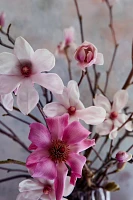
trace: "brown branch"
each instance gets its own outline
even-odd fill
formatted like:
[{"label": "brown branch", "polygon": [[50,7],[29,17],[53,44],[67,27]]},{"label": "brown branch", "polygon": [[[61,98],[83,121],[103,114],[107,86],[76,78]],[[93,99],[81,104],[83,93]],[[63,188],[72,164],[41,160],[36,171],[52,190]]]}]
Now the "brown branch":
[{"label": "brown branch", "polygon": [[72,80],[72,76],[71,67],[71,61],[68,55],[68,48],[70,47],[66,47],[64,50],[66,58],[68,65],[69,79]]},{"label": "brown branch", "polygon": [[0,161],[0,164],[16,164],[24,166],[27,164],[25,163],[24,162],[12,159],[6,159],[8,160],[4,160]]},{"label": "brown branch", "polygon": [[131,113],[129,117],[118,129],[118,131],[127,123],[132,120],[133,113]]},{"label": "brown branch", "polygon": [[15,49],[13,47],[4,43],[3,42],[0,37],[0,45],[1,45],[9,49]]},{"label": "brown branch", "polygon": [[12,172],[19,172],[28,173],[28,171],[27,170],[15,169],[4,167],[0,167],[0,171],[1,170],[7,171],[7,173]]},{"label": "brown branch", "polygon": [[11,24],[9,24],[9,25],[6,32],[1,28],[0,31],[3,35],[7,36],[8,40],[14,45],[15,44],[15,40],[10,36],[9,31],[10,33]]},{"label": "brown branch", "polygon": [[0,179],[0,183],[4,182],[15,179],[20,178],[31,178],[31,176],[26,174],[20,174],[22,175],[18,175],[6,178],[2,179]]}]

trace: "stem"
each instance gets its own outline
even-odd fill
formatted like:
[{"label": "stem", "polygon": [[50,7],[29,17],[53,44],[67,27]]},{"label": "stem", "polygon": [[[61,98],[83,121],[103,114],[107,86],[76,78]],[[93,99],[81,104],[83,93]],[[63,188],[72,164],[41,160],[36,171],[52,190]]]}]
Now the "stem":
[{"label": "stem", "polygon": [[93,99],[95,96],[95,94],[93,90],[90,78],[89,73],[86,67],[86,72],[87,78],[89,85],[92,96]]},{"label": "stem", "polygon": [[12,159],[8,159],[6,160],[0,161],[0,164],[16,164],[24,166],[27,164],[25,163],[24,162]]},{"label": "stem", "polygon": [[131,145],[127,150],[126,152],[129,152],[133,147],[133,145]]},{"label": "stem", "polygon": [[0,31],[3,35],[7,36],[8,40],[14,45],[15,44],[15,40],[10,36],[9,32],[10,32],[11,25],[10,23],[7,29],[7,32],[5,32],[1,27]]},{"label": "stem", "polygon": [[64,50],[66,58],[68,65],[69,79],[72,80],[72,76],[71,67],[71,60],[69,59],[68,52],[67,53],[68,48],[66,47]]},{"label": "stem", "polygon": [[10,177],[4,179],[0,179],[0,183],[4,182],[15,179],[20,178],[31,178],[31,176],[26,174],[20,174],[22,175],[18,175]]},{"label": "stem", "polygon": [[0,167],[0,170],[4,170],[8,172],[6,173],[13,172],[19,172],[28,173],[28,171],[19,169],[15,169],[3,167]]},{"label": "stem", "polygon": [[15,49],[13,47],[8,45],[4,43],[3,42],[0,37],[0,45],[1,45],[9,49]]},{"label": "stem", "polygon": [[80,85],[83,79],[86,74],[86,72],[82,71],[82,74],[80,79],[78,83],[78,87]]},{"label": "stem", "polygon": [[131,113],[129,117],[118,129],[118,131],[127,123],[132,120],[133,113]]}]

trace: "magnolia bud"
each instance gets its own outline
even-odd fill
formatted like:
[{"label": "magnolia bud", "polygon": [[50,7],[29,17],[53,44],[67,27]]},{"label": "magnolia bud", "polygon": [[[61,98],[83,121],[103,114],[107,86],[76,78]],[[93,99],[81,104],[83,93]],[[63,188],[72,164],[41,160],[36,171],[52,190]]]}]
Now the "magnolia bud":
[{"label": "magnolia bud", "polygon": [[0,15],[0,27],[3,27],[5,24],[5,13],[3,11]]},{"label": "magnolia bud", "polygon": [[116,154],[116,160],[120,163],[124,163],[130,160],[131,160],[132,156],[133,155],[126,153],[128,152],[120,151]]}]

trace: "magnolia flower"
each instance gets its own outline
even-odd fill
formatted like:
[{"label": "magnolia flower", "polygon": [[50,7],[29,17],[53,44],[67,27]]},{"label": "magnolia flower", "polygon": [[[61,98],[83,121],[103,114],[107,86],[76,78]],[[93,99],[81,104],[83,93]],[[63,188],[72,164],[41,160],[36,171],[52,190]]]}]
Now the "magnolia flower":
[{"label": "magnolia flower", "polygon": [[0,95],[0,101],[5,108],[10,111],[14,110],[13,109],[13,102],[14,102],[13,98],[12,93],[11,93],[4,95]]},{"label": "magnolia flower", "polygon": [[101,107],[93,106],[86,108],[84,106],[80,100],[79,99],[80,95],[79,93],[79,89],[77,84],[75,81],[71,80],[70,82],[69,80],[67,87],[64,87],[63,93],[59,95],[58,94],[54,94],[55,98],[59,101],[58,102],[54,102],[52,103],[46,104],[43,110],[46,115],[46,116],[51,117],[63,115],[64,113],[68,113],[70,122],[81,119],[82,120],[86,122],[84,123],[95,125],[102,123],[104,121],[106,114],[105,110]]},{"label": "magnolia flower", "polygon": [[[34,179],[30,180],[30,179],[25,180],[20,183],[19,184],[19,190],[20,194],[18,195],[16,200],[39,200],[37,199],[44,200],[56,200],[55,191],[55,189],[54,180],[41,179],[41,178],[39,179]],[[74,188],[75,187],[71,184],[70,183],[70,177],[67,176],[65,180],[64,190],[63,192],[63,196],[67,196],[71,193]],[[63,198],[62,198],[62,200],[67,200]]]},{"label": "magnolia flower", "polygon": [[64,41],[59,43],[58,45],[55,53],[56,55],[61,54],[65,54],[65,49],[69,50],[68,51],[69,57],[73,57],[71,56],[73,55],[75,50],[76,50],[77,46],[75,42],[75,31],[73,27],[69,27],[70,28],[66,28],[64,31]]},{"label": "magnolia flower", "polygon": [[[105,121],[101,124],[96,127],[96,132],[97,132],[101,135],[105,135],[109,134],[110,139],[114,139],[117,135],[118,131],[117,132],[118,127],[119,127],[126,121],[127,117],[122,111],[122,109],[126,106],[128,99],[128,94],[126,90],[119,90],[114,96],[112,105],[107,98],[101,94],[96,96],[94,100],[94,104],[97,106],[99,106],[103,107],[106,111],[107,112]],[[127,123],[125,126],[126,129],[130,131],[131,131],[132,128],[131,123]]]},{"label": "magnolia flower", "polygon": [[76,179],[82,177],[82,169],[86,161],[85,157],[78,153],[96,144],[94,140],[87,139],[90,132],[86,129],[78,122],[74,122],[68,125],[68,113],[60,117],[48,118],[46,120],[48,128],[43,125],[39,123],[31,123],[30,128],[29,138],[32,143],[30,146],[30,150],[33,147],[34,152],[29,155],[26,162],[27,167],[30,171],[33,177],[39,177],[49,179],[55,179],[56,197],[57,200],[61,199],[63,193],[64,183],[68,170],[66,164],[71,168],[71,178],[70,183],[74,185],[76,181]]},{"label": "magnolia flower", "polygon": [[0,28],[3,27],[4,27],[5,23],[5,13],[3,11],[0,15]]},{"label": "magnolia flower", "polygon": [[55,59],[53,54],[46,49],[39,49],[34,52],[32,48],[29,44],[24,38],[20,37],[18,37],[15,42],[14,50],[14,54],[8,53],[5,52],[0,54],[0,94],[7,94],[13,91],[17,88],[17,103],[19,108],[23,114],[28,114],[35,107],[39,100],[39,96],[37,91],[36,91],[34,87],[34,83],[36,83],[48,89],[53,92],[62,93],[63,89],[63,83],[62,81],[57,74],[51,73],[40,73],[45,71],[49,71],[54,67],[55,63]]},{"label": "magnolia flower", "polygon": [[123,163],[127,162],[132,159],[132,154],[122,151],[119,151],[116,155],[116,159],[119,163]]},{"label": "magnolia flower", "polygon": [[103,56],[104,55],[100,53],[99,54],[97,49],[92,43],[85,41],[85,42],[81,44],[82,45],[78,47],[75,53],[75,58],[78,62],[78,64],[82,70],[85,70],[86,67],[89,67],[93,65],[93,64],[102,65],[103,65],[104,61]]}]

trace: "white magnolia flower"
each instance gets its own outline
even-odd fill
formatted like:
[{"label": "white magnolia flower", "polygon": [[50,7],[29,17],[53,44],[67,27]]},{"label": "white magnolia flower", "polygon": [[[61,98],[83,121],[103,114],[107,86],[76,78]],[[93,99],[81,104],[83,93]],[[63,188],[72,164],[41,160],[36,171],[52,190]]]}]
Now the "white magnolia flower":
[{"label": "white magnolia flower", "polygon": [[0,95],[0,101],[2,104],[7,110],[12,111],[13,109],[13,102],[14,102],[13,98],[12,93],[8,93],[10,94]]}]

